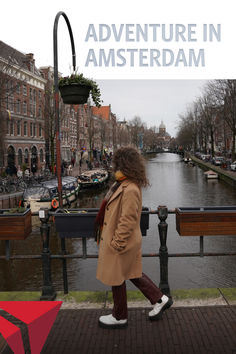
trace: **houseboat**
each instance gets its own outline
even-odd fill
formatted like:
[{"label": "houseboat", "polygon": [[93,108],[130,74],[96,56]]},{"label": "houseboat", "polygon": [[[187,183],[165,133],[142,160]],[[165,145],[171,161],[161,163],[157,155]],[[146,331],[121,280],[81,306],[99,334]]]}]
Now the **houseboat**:
[{"label": "houseboat", "polygon": [[[56,209],[59,205],[58,190],[58,183],[57,179],[51,179],[51,180],[43,182],[40,184],[26,188],[23,195],[23,200],[24,206],[30,205],[31,211],[34,212],[38,212],[40,208]],[[76,200],[78,196],[78,192],[80,187],[78,183],[77,178],[71,176],[62,177],[62,194],[63,206],[68,205],[72,202]]]}]

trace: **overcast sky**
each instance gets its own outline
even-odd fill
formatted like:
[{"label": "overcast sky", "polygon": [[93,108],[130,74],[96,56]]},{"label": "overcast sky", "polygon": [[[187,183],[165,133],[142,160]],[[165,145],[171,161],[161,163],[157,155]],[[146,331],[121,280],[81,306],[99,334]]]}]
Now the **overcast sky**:
[{"label": "overcast sky", "polygon": [[201,94],[201,90],[206,82],[202,80],[101,80],[99,83],[102,93],[103,105],[111,104],[112,111],[115,113],[120,120],[124,119],[129,120],[138,115],[149,127],[154,125],[158,127],[163,120],[167,131],[171,136],[175,136],[176,132],[176,128],[178,121],[178,115],[186,112],[188,105],[192,103]]},{"label": "overcast sky", "polygon": [[[53,66],[53,25],[56,14],[60,11],[64,11],[70,20],[74,35],[77,58],[80,54],[80,44],[84,39],[81,38],[81,24],[88,23],[92,23],[97,20],[99,10],[101,14],[101,5],[100,1],[90,0],[88,9],[88,2],[82,2],[74,0],[69,0],[65,1],[59,0],[50,2],[45,0],[38,1],[24,0],[14,0],[1,2],[0,39],[9,45],[24,53],[34,53],[37,67],[50,65]],[[200,80],[99,80],[103,101],[105,106],[111,104],[112,112],[116,114],[119,119],[131,120],[136,115],[146,122],[148,127],[155,125],[159,126],[162,120],[166,126],[167,132],[174,136],[176,132],[176,127],[178,119],[178,115],[185,112],[188,104],[191,104],[201,93],[201,89],[206,81]],[[67,28],[63,19],[59,24],[58,32],[59,44],[59,71],[66,75],[71,64],[71,51]],[[117,4],[111,5],[111,1],[102,0],[102,4],[106,1],[107,5],[99,19],[103,23],[109,20],[115,20],[110,16],[118,15],[117,10],[123,13],[122,6],[122,1]],[[128,19],[136,20],[134,14],[126,12],[122,18],[122,22]],[[145,20],[150,20],[147,16]]]}]

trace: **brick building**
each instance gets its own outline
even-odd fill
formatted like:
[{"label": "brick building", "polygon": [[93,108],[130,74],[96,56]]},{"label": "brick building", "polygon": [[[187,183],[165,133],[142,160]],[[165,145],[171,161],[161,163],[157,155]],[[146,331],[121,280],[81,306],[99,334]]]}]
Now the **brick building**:
[{"label": "brick building", "polygon": [[1,138],[0,164],[2,168],[9,166],[13,166],[17,167],[24,164],[32,170],[38,170],[44,165],[45,157],[44,122],[43,108],[44,106],[44,92],[46,81],[41,75],[40,71],[36,68],[33,53],[24,54],[4,43],[0,40],[0,90]]},{"label": "brick building", "polygon": [[102,151],[105,149],[109,152],[114,150],[112,149],[116,147],[116,117],[111,111],[111,105],[99,107],[87,105],[83,105],[75,106],[77,113],[78,120],[77,123],[77,134],[78,138],[77,143],[77,151],[85,150],[90,151],[94,149]]},{"label": "brick building", "polygon": [[[33,53],[25,54],[0,41],[0,167],[0,172],[8,167],[16,169],[20,166],[27,167],[33,172],[38,172],[45,167],[54,165],[56,161],[55,120],[54,95],[53,89],[54,81],[54,71],[52,66],[45,66],[38,69],[35,65],[35,61]],[[111,110],[111,105],[98,107],[91,106],[89,102],[85,105],[64,105],[61,99],[59,103],[60,119],[61,159],[68,162],[74,157],[78,164],[81,150],[85,150],[91,154],[96,150],[110,152],[120,145],[127,144],[129,139],[128,125],[117,124],[116,116]],[[121,140],[117,140],[120,134],[126,138]]]}]

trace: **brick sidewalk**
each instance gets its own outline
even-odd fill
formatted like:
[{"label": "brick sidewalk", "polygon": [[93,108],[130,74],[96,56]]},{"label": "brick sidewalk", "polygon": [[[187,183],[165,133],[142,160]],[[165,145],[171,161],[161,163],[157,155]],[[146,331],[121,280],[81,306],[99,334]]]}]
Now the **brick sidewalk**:
[{"label": "brick sidewalk", "polygon": [[[129,309],[129,323],[127,328],[123,329],[105,329],[98,327],[98,319],[100,315],[111,313],[110,311],[100,309],[60,310],[53,326],[41,353],[42,354],[113,354],[119,353],[124,354],[144,354],[171,353],[180,354],[184,353],[189,354],[195,353],[200,354],[212,353],[213,354],[231,354],[236,353],[236,306],[204,306],[200,307],[172,308],[165,312],[162,319],[156,322],[151,322],[148,318],[149,309],[145,308],[133,309]],[[26,325],[15,319],[10,321],[20,326],[24,340],[26,353],[30,353],[29,348],[29,342]],[[8,346],[0,353],[7,354],[13,353]]]},{"label": "brick sidewalk", "polygon": [[109,310],[86,309],[80,310],[60,310],[57,318],[42,351],[42,354],[51,354],[56,353],[71,354],[78,353],[82,354],[95,353],[104,354],[123,353],[132,353],[136,354],[143,353],[151,354],[158,353],[220,353],[236,353],[236,306],[213,306],[209,307],[172,308],[164,313],[163,319],[157,322],[152,322],[147,318],[149,309],[129,309],[129,324],[127,329],[105,329],[99,328],[97,323],[99,315],[111,313]]}]

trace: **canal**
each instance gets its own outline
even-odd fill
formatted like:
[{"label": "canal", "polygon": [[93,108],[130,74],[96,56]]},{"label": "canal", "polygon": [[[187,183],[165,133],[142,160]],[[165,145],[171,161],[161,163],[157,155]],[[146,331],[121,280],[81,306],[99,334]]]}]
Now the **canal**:
[{"label": "canal", "polygon": [[[198,166],[192,167],[182,162],[181,157],[175,154],[166,153],[162,154],[151,155],[146,158],[150,187],[143,190],[143,205],[153,209],[165,204],[170,210],[176,207],[201,206],[217,206],[236,205],[236,190],[223,182],[216,180],[205,180],[203,172]],[[191,288],[236,287],[236,256],[222,256],[220,257],[205,257],[169,258],[169,283],[171,289]],[[1,291],[24,291],[41,290],[42,282],[41,260],[18,260],[10,261],[0,260],[0,267]],[[108,289],[95,279],[97,259],[73,259],[67,261],[68,272],[69,290],[101,290]],[[199,237],[180,237],[176,230],[175,215],[169,215],[167,220],[168,226],[167,244],[169,253],[178,253],[199,252]],[[32,234],[26,241],[11,241],[11,254],[40,254],[42,245],[36,216],[34,220],[34,226]],[[204,237],[204,251],[209,252],[224,252],[236,250],[236,236],[220,236],[212,237]],[[158,252],[159,248],[158,225],[158,217],[150,214],[150,227],[145,238],[143,236],[143,253],[149,253]],[[79,198],[79,207],[99,207],[106,191],[92,192],[81,194]],[[158,285],[159,281],[159,258],[143,258],[143,269]],[[61,260],[52,260],[52,280],[56,290],[63,290],[62,269]],[[68,253],[82,253],[82,244],[80,239],[66,240]],[[52,227],[50,246],[51,254],[58,254],[60,247],[60,241]],[[97,253],[97,245],[91,238],[88,242],[88,254]],[[4,242],[0,243],[0,252],[4,255]],[[129,284],[128,289],[134,289],[133,285]]]}]

